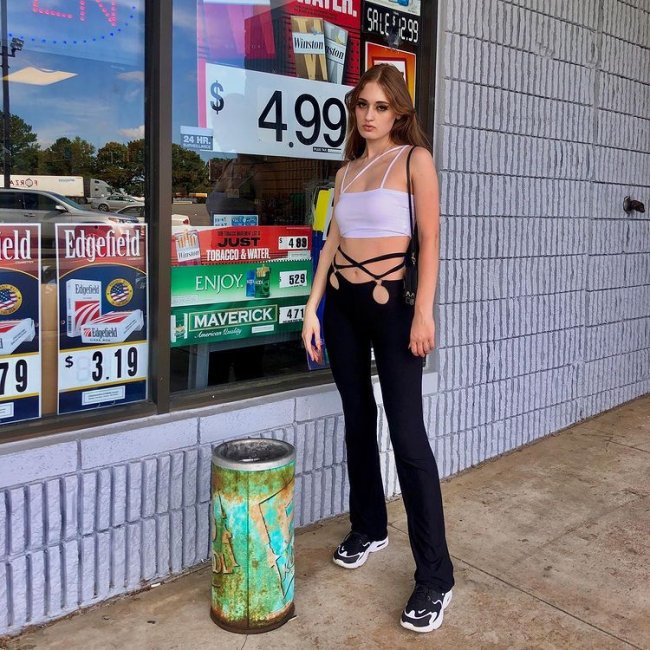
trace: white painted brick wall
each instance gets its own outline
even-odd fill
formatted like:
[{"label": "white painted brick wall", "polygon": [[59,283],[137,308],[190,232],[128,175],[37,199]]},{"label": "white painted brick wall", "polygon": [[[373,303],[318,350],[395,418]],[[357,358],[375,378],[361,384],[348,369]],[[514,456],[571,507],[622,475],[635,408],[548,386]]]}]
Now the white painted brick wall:
[{"label": "white painted brick wall", "polygon": [[[441,45],[436,114],[436,156],[441,178],[441,267],[438,298],[439,374],[424,375],[424,412],[442,478],[650,391],[650,217],[622,212],[622,197],[629,195],[650,204],[650,0],[440,0]],[[39,443],[0,446],[0,635],[15,632],[178,573],[208,558],[211,456],[214,446],[229,437],[256,436],[285,440],[296,446],[295,524],[300,526],[346,511],[349,492],[340,401],[333,387],[327,386],[248,402],[153,418],[123,426],[51,437]],[[387,497],[400,493],[388,428],[380,403],[378,425],[382,472]]]},{"label": "white painted brick wall", "polygon": [[[641,214],[626,215],[621,208],[626,194],[649,203],[650,155],[650,3],[613,0],[578,2],[475,0],[452,0],[446,4],[441,19],[445,41],[440,66],[444,78],[438,86],[437,159],[441,174],[442,218],[440,301],[441,385],[448,393],[442,395],[444,432],[486,424],[484,434],[497,440],[483,440],[488,456],[548,432],[549,418],[568,424],[647,391],[650,379],[648,320],[650,313],[650,221]],[[476,399],[471,389],[488,383],[486,415],[472,416]],[[536,429],[522,439],[510,425],[527,411],[541,415],[525,422]],[[567,406],[565,415],[548,409],[554,404]]]}]

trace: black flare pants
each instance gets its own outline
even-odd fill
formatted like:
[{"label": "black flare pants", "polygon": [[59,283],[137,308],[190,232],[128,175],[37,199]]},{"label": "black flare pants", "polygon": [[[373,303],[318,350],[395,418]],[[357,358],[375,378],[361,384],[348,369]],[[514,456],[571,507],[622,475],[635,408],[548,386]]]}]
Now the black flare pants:
[{"label": "black flare pants", "polygon": [[324,321],[324,334],[332,372],[342,400],[345,423],[345,435],[350,492],[349,510],[352,530],[368,535],[372,540],[383,540],[387,535],[387,515],[381,474],[377,434],[377,408],[371,383],[371,346],[374,350],[375,359],[403,500],[407,515],[409,538],[416,565],[415,580],[439,591],[447,591],[454,585],[453,568],[446,542],[442,499],[438,471],[424,425],[422,405],[422,359],[412,354],[408,348],[413,309],[405,304],[401,296],[403,284],[401,280],[382,282],[390,294],[387,304],[378,304],[371,298],[375,282],[355,284],[338,274],[339,288],[335,289],[327,282]]}]

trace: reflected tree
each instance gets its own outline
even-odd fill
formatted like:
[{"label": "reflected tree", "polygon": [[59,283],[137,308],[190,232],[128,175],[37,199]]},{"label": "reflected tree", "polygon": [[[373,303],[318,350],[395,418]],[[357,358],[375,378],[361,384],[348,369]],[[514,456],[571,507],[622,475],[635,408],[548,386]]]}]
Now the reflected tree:
[{"label": "reflected tree", "polygon": [[176,195],[188,196],[190,192],[207,192],[210,188],[208,169],[205,162],[201,159],[200,155],[177,144],[172,144],[172,191]]},{"label": "reflected tree", "polygon": [[107,143],[97,151],[96,164],[96,176],[105,181],[111,186],[115,188],[124,188],[129,184],[132,174],[129,168],[128,155],[128,149],[127,145],[113,141]]},{"label": "reflected tree", "polygon": [[144,195],[145,166],[144,159],[145,154],[144,139],[140,139],[132,141],[127,144],[127,157],[128,167],[131,173],[131,177],[125,188],[128,193],[141,196]]},{"label": "reflected tree", "polygon": [[92,144],[78,136],[71,140],[66,137],[59,138],[49,147],[40,152],[39,173],[49,175],[61,175],[92,176],[95,168],[95,148]]},{"label": "reflected tree", "polygon": [[[16,115],[12,114],[10,122],[10,137],[11,172],[17,174],[35,174],[38,170],[39,155],[40,147],[37,142],[37,135],[32,131],[32,126]],[[0,142],[4,142],[4,125],[3,120],[0,120]],[[4,173],[3,156],[0,156],[0,167]]]}]

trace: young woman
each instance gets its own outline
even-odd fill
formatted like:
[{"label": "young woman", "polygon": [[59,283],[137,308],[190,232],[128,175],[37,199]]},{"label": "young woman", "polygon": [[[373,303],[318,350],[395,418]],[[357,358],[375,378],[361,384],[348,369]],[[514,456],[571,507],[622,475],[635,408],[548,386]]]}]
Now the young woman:
[{"label": "young woman", "polygon": [[[336,175],[334,214],[306,307],[302,337],[307,352],[315,361],[321,357],[321,332],[316,310],[325,292],[324,334],[334,378],[341,396],[344,413],[350,495],[351,531],[334,552],[333,562],[351,570],[364,564],[370,554],[388,546],[387,517],[377,442],[377,410],[371,382],[371,346],[374,353],[408,524],[409,538],[416,564],[415,589],[401,614],[402,627],[425,633],[439,627],[452,594],[453,569],[446,543],[442,502],[437,468],[424,425],[422,406],[422,362],[434,345],[433,303],[438,271],[439,219],[437,176],[424,133],[420,127],[403,76],[393,65],[383,64],[370,68],[346,98],[349,113],[344,165]],[[406,305],[402,296],[405,255],[411,234],[405,161],[409,155],[412,192],[419,235],[419,284],[415,306]]]}]

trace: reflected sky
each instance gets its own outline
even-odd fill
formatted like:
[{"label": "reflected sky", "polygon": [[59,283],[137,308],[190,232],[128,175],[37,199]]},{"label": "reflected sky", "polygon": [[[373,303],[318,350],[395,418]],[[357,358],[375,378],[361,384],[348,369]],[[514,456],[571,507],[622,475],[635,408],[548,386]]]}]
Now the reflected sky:
[{"label": "reflected sky", "polygon": [[14,0],[9,2],[8,11],[9,39],[14,36],[24,40],[26,49],[49,54],[85,58],[134,66],[141,60],[144,46],[144,0]]},{"label": "reflected sky", "polygon": [[32,126],[41,145],[46,147],[59,137],[81,137],[99,148],[108,141],[126,142],[144,136],[144,0],[13,0],[8,3],[8,24],[9,40],[15,37],[24,41],[24,48],[9,60],[10,74],[31,66],[40,69],[64,71],[76,75],[63,81],[45,86],[10,82],[11,112],[19,116]]}]

